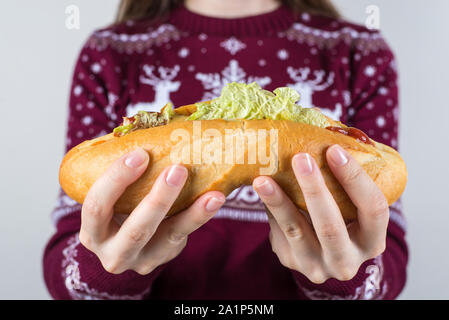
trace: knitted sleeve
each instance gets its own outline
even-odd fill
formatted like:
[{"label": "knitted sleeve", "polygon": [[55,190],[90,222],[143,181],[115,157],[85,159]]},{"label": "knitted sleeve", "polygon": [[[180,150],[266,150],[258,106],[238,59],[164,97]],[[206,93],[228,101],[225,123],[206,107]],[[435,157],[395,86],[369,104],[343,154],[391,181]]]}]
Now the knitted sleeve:
[{"label": "knitted sleeve", "polygon": [[[55,233],[48,243],[44,252],[43,265],[44,278],[50,294],[57,299],[142,299],[149,293],[153,281],[159,273],[161,268],[155,270],[146,277],[129,270],[119,275],[111,274],[104,270],[97,256],[81,245],[78,238],[81,222],[81,206],[71,199],[61,190],[57,205],[52,216],[56,229]],[[82,50],[75,67],[70,97],[66,149],[68,150],[84,140],[93,138],[107,133],[119,122],[117,110],[121,107],[122,87],[121,73],[125,71],[125,67],[118,63],[112,52],[93,50],[87,44]]]},{"label": "knitted sleeve", "polygon": [[[356,127],[362,130],[375,140],[391,146],[398,149],[398,118],[399,110],[398,101],[397,70],[393,53],[386,45],[377,51],[366,52],[360,47],[355,46],[350,58],[351,68],[350,86],[351,90],[350,100],[348,108],[348,125]],[[405,285],[408,256],[408,251],[405,239],[405,221],[402,214],[400,200],[390,207],[390,220],[388,228],[385,252],[379,256],[362,264],[357,274],[351,281],[338,281],[332,278],[320,285],[314,284],[298,272],[292,271],[296,281],[306,298],[313,299],[394,299],[399,295]]]}]

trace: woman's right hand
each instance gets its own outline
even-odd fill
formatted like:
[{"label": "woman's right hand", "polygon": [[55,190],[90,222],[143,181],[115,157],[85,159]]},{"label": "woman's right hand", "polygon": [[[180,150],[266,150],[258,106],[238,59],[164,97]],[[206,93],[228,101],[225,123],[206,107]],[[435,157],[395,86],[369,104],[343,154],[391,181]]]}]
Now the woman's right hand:
[{"label": "woman's right hand", "polygon": [[188,174],[187,169],[180,165],[174,165],[166,168],[157,179],[151,190],[121,225],[113,217],[113,207],[126,188],[140,177],[148,166],[149,160],[148,153],[142,149],[136,149],[113,163],[108,169],[94,184],[89,191],[84,201],[82,209],[81,227],[79,237],[81,243],[88,249],[97,255],[105,270],[111,273],[118,274],[128,270],[133,270],[142,275],[148,274],[158,266],[171,260],[177,256],[186,245],[188,235],[200,227],[212,218],[225,201],[225,196],[220,192],[212,191],[205,194],[193,203],[191,207],[168,219],[164,219],[185,184]]}]

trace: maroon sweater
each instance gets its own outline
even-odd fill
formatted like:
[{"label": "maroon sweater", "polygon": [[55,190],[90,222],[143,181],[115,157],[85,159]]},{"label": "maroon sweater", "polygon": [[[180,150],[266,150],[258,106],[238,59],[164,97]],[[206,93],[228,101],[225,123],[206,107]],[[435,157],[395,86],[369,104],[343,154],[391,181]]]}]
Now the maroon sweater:
[{"label": "maroon sweater", "polygon": [[[300,104],[305,107],[319,106],[332,117],[366,132],[374,139],[397,148],[398,95],[396,67],[394,56],[379,33],[342,21],[304,13],[296,16],[283,7],[263,15],[231,20],[200,16],[180,7],[165,22],[131,21],[94,32],[82,50],[75,68],[71,93],[67,140],[67,150],[83,141],[109,132],[121,122],[121,117],[141,109],[155,111],[169,101],[178,106],[216,97],[228,82],[256,82],[269,91],[284,85],[294,88],[302,94]],[[343,282],[331,279],[320,285],[313,284],[301,274],[282,266],[272,251],[268,237],[269,227],[262,203],[249,186],[238,189],[229,196],[225,205],[213,219],[190,236],[187,245],[178,257],[145,276],[129,271],[119,275],[110,274],[103,269],[97,257],[79,243],[80,206],[62,192],[53,216],[57,231],[49,242],[44,255],[44,276],[49,291],[55,299],[144,299],[163,298],[186,299],[196,298],[313,299],[393,299],[399,294],[405,283],[408,254],[405,239],[405,225],[398,202],[391,207],[386,251],[380,256],[363,264],[353,280]]]}]

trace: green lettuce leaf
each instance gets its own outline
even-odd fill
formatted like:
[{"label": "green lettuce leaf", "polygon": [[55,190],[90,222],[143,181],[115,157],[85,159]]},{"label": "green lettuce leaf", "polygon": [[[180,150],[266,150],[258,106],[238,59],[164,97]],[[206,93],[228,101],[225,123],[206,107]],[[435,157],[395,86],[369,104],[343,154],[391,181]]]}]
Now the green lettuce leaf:
[{"label": "green lettuce leaf", "polygon": [[232,82],[228,84],[223,88],[220,96],[209,103],[196,103],[197,111],[190,116],[187,120],[207,120],[218,119],[231,120],[244,119],[248,120],[261,119],[288,120],[315,125],[322,127],[330,125],[325,116],[318,111],[313,109],[303,108],[296,103],[300,97],[299,93],[292,88],[284,87],[278,88],[272,92],[263,89],[255,82],[249,84]]}]

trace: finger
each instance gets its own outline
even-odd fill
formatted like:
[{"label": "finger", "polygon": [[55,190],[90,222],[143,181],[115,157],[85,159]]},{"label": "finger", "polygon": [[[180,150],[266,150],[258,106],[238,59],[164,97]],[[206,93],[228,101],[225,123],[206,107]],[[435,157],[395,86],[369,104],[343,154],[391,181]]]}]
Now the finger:
[{"label": "finger", "polygon": [[139,254],[137,262],[144,274],[149,273],[156,266],[169,261],[176,257],[186,244],[188,235],[200,227],[216,214],[216,213],[226,200],[224,195],[220,192],[213,191],[207,193],[202,196],[190,207],[174,216],[167,219],[162,222],[153,236]]},{"label": "finger", "polygon": [[303,193],[308,211],[318,238],[323,250],[333,256],[338,256],[345,252],[350,244],[349,236],[343,219],[339,209],[332,195],[325,184],[324,180],[316,163],[310,155],[305,153],[299,153],[293,157],[292,162],[293,170]]},{"label": "finger", "polygon": [[259,196],[271,213],[286,239],[291,246],[293,250],[298,251],[310,250],[312,248],[317,246],[311,227],[307,222],[305,218],[272,178],[260,176],[253,180],[253,186]]},{"label": "finger", "polygon": [[128,252],[130,255],[138,253],[145,245],[153,235],[160,224],[177,198],[185,183],[188,175],[187,169],[180,165],[174,165],[165,169],[157,178],[151,190],[133,211],[130,215],[124,222],[114,238],[114,242],[120,252]]},{"label": "finger", "polygon": [[212,218],[218,211],[225,202],[226,198],[222,192],[213,191],[205,194],[195,201],[194,204],[187,209],[176,215],[162,222],[160,227],[157,232],[163,233],[163,237],[168,245],[177,245],[186,239],[188,235],[195,231]]},{"label": "finger", "polygon": [[277,247],[278,248],[287,248],[291,250],[291,247],[284,233],[280,227],[276,220],[266,205],[264,204],[268,220],[270,227],[269,239],[272,245],[274,253],[278,253]]},{"label": "finger", "polygon": [[[284,233],[276,221],[276,220],[265,204],[268,220],[270,227],[269,239],[271,244],[272,250],[277,256],[282,265],[288,268],[292,269],[296,269],[294,256],[292,251],[297,249],[292,249],[292,247],[288,241]],[[295,252],[295,254],[300,254],[300,252]]]},{"label": "finger", "polygon": [[358,218],[360,233],[371,243],[383,243],[385,240],[387,227],[389,216],[388,202],[382,192],[371,178],[360,165],[351,155],[338,145],[334,145],[328,148],[326,155],[328,163],[331,170],[346,192],[354,204],[358,209]]},{"label": "finger", "polygon": [[88,192],[83,204],[80,236],[82,238],[88,235],[90,239],[95,239],[99,241],[106,236],[113,213],[113,206],[128,186],[139,178],[148,166],[149,158],[148,153],[142,149],[137,149],[119,158],[107,170],[93,185]]}]

